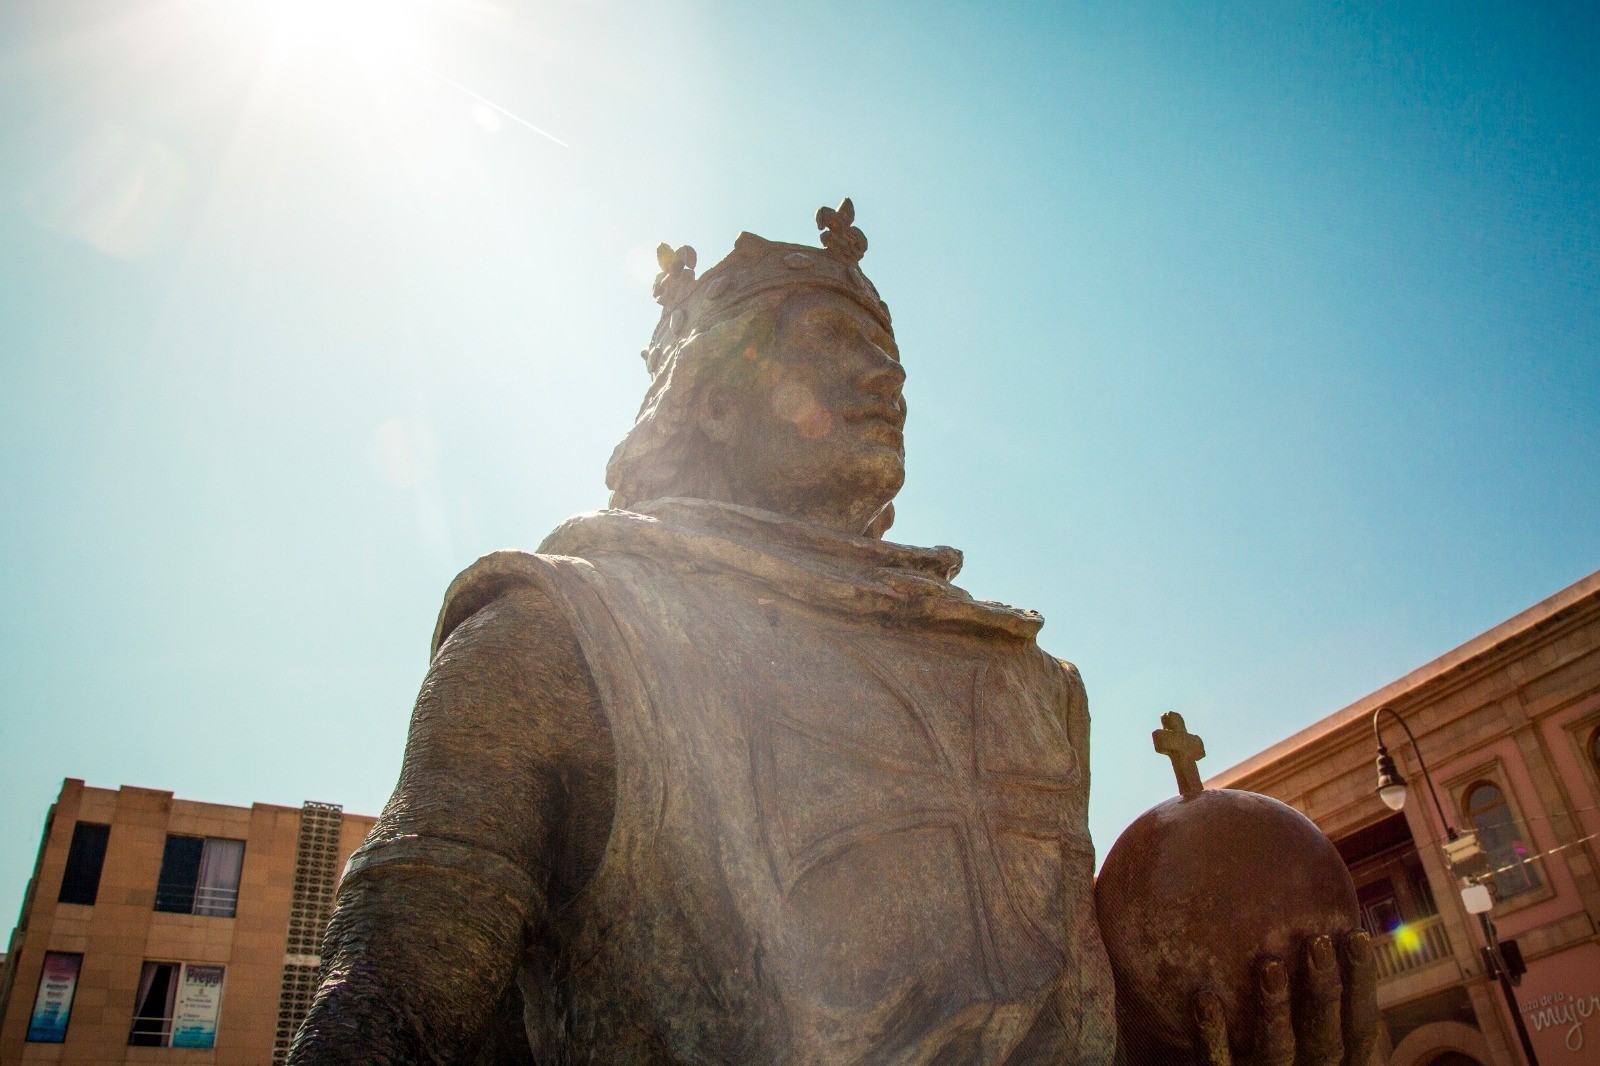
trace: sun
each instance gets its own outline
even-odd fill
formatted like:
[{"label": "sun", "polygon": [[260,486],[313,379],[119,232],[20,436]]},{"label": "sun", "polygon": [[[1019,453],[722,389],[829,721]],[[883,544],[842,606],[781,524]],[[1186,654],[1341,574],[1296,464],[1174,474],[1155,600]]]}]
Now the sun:
[{"label": "sun", "polygon": [[382,54],[404,56],[418,43],[418,12],[415,5],[401,0],[221,0],[237,7],[241,15],[259,27],[268,43],[278,48],[346,51],[357,54]]},{"label": "sun", "polygon": [[334,69],[358,70],[369,85],[375,85],[401,71],[406,78],[422,75],[471,100],[468,111],[473,122],[490,133],[499,129],[502,119],[509,119],[563,148],[570,147],[565,140],[438,70],[422,56],[427,36],[423,31],[423,7],[431,0],[217,0],[232,5],[248,23],[270,68],[297,66],[306,77],[308,68],[322,67],[325,74]]}]

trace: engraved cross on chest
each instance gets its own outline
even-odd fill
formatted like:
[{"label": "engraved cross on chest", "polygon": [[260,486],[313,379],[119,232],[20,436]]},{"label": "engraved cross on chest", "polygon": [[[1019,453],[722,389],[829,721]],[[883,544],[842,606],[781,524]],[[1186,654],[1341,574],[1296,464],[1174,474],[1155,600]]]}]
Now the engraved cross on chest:
[{"label": "engraved cross on chest", "polygon": [[1166,712],[1161,717],[1163,728],[1152,732],[1155,750],[1171,759],[1181,796],[1195,795],[1204,790],[1197,766],[1197,761],[1205,757],[1204,741],[1197,735],[1189,733],[1181,715],[1175,712]]},{"label": "engraved cross on chest", "polygon": [[[985,757],[981,700],[986,664],[973,663],[961,691],[921,670],[922,682],[937,694],[917,699],[891,671],[856,649],[848,654],[878,678],[907,713],[905,723],[931,757],[924,761],[884,746],[870,745],[827,727],[783,714],[771,715],[770,748],[790,754],[783,762],[794,774],[769,766],[758,778],[767,790],[782,788],[786,794],[768,796],[778,820],[796,828],[777,850],[779,880],[788,893],[816,869],[843,858],[850,850],[888,835],[941,827],[953,833],[987,982],[997,991],[1008,982],[999,942],[1002,924],[1046,945],[1051,942],[1009,898],[1000,836],[1014,834],[1059,844],[1067,841],[1066,813],[1076,777],[995,769]],[[853,781],[860,791],[836,792],[812,787],[823,765]],[[792,780],[805,774],[811,781]]]}]

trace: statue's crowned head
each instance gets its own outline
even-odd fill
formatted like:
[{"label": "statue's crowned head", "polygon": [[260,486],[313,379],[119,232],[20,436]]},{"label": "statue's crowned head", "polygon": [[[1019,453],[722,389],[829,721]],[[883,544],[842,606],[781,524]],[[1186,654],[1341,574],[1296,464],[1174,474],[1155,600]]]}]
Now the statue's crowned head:
[{"label": "statue's crowned head", "polygon": [[660,245],[654,295],[664,309],[650,345],[643,353],[652,381],[634,426],[616,449],[606,470],[614,507],[628,508],[659,497],[687,496],[759,507],[858,534],[881,536],[892,520],[892,499],[904,481],[904,380],[887,307],[859,266],[868,244],[849,200],[817,212],[822,248],[776,242],[742,232],[729,255],[697,279],[695,250]]}]

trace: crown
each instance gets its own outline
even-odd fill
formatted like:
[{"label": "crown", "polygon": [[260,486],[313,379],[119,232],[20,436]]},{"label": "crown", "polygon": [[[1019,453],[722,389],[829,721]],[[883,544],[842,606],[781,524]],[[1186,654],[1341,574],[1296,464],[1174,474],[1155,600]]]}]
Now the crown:
[{"label": "crown", "polygon": [[651,291],[663,310],[649,348],[641,353],[652,376],[657,375],[671,350],[681,341],[729,315],[754,296],[787,287],[823,288],[845,295],[874,315],[886,330],[891,329],[889,310],[858,265],[867,250],[867,237],[854,223],[856,209],[847,197],[835,208],[821,207],[816,214],[822,248],[771,241],[748,232],[740,233],[730,254],[696,279],[697,254],[691,246],[659,245],[656,256],[661,269]]}]

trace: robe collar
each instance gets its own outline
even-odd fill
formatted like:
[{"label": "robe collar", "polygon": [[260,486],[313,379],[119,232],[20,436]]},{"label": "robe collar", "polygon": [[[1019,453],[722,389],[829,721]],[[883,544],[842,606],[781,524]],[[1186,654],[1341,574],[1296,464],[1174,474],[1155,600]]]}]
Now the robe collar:
[{"label": "robe collar", "polygon": [[962,565],[962,553],[951,547],[922,548],[837,532],[826,527],[754,508],[691,498],[667,498],[639,504],[635,510],[607,510],[576,516],[555,529],[539,548],[539,552],[591,559],[609,555],[638,556],[679,570],[735,573],[787,598],[840,613],[875,616],[891,624],[980,631],[1031,640],[1044,622],[1038,613],[991,601],[977,600],[950,582]]}]

